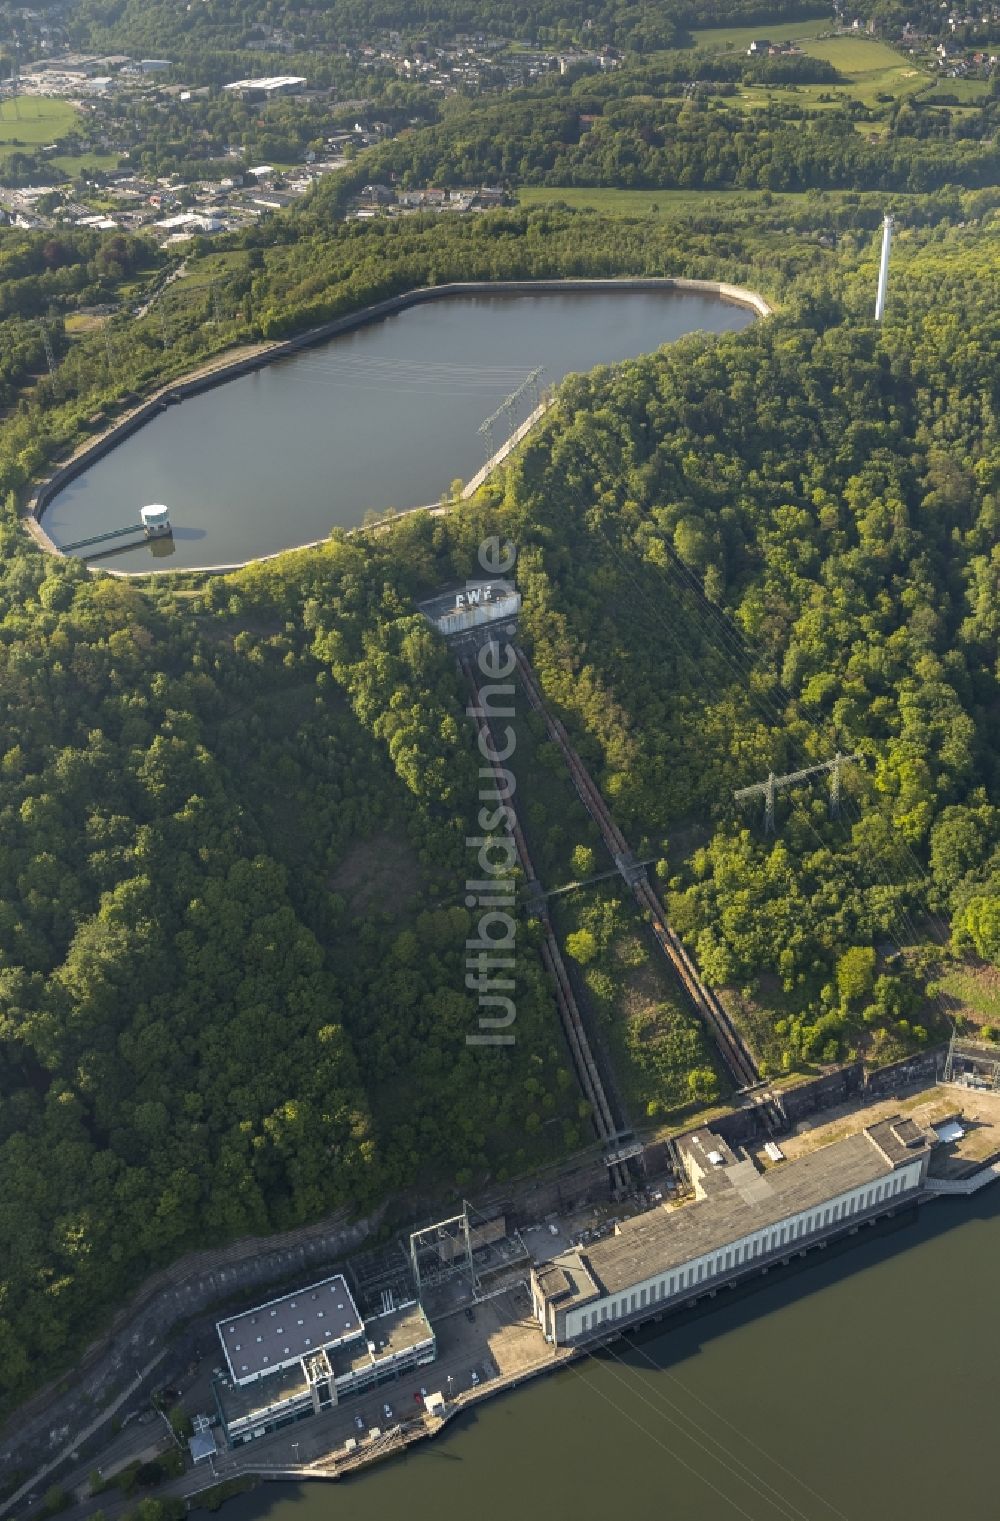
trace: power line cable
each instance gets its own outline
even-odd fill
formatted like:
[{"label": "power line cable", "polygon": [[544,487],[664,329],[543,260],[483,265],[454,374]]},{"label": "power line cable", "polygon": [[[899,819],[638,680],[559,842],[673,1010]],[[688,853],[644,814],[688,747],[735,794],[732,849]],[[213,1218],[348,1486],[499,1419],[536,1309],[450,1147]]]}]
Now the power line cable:
[{"label": "power line cable", "polygon": [[847,1517],[829,1500],[750,1437],[717,1409],[699,1396],[675,1374],[655,1361],[640,1344],[632,1342],[633,1350],[646,1359],[652,1367],[678,1385],[688,1399],[694,1400],[705,1409],[715,1422],[720,1422],[775,1466],[785,1473],[842,1521],[848,1521]]},{"label": "power line cable", "polygon": [[[677,1420],[670,1416],[627,1379],[614,1373],[601,1358],[595,1358],[610,1375],[627,1388],[632,1396],[639,1399],[713,1461],[718,1464],[789,1521],[808,1521],[807,1514],[755,1469],[734,1455],[719,1439],[714,1437],[684,1412],[679,1411],[692,1429],[707,1439],[709,1446],[693,1437],[690,1431]],[[602,1350],[628,1371],[630,1366],[606,1344]],[[681,1409],[660,1392],[660,1398],[673,1411]],[[726,1455],[720,1458],[712,1452],[711,1445],[720,1449]],[[746,1471],[742,1474],[733,1464]]]}]

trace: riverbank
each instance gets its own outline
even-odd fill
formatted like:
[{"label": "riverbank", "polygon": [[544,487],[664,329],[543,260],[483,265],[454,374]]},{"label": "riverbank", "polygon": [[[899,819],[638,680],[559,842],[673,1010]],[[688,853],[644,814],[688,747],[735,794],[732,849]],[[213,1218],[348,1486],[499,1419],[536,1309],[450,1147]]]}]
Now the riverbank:
[{"label": "riverbank", "polygon": [[[950,1180],[959,1174],[962,1194],[978,1193],[1000,1174],[1000,1093],[949,1081],[890,1100],[878,1097],[850,1113],[824,1117],[784,1141],[782,1149],[760,1145],[755,1164],[762,1188],[766,1177],[791,1179],[791,1168],[815,1165],[821,1151],[830,1175],[819,1187],[825,1199],[846,1199],[846,1157],[854,1142],[896,1149],[891,1166],[913,1171],[905,1148],[924,1146],[923,1180],[910,1195],[893,1185],[827,1211],[814,1229],[774,1232],[761,1251],[736,1252],[734,1265],[702,1275],[671,1303],[636,1301],[584,1333],[565,1340],[560,1332],[540,1346],[536,1299],[554,1272],[572,1272],[573,1244],[592,1239],[595,1232],[585,1226],[586,1212],[565,1215],[524,1231],[541,1230],[540,1250],[533,1250],[531,1315],[524,1317],[519,1291],[499,1292],[490,1307],[498,1321],[486,1340],[489,1349],[481,1368],[492,1362],[492,1377],[485,1378],[472,1371],[472,1387],[452,1398],[452,1374],[447,1374],[448,1397],[442,1411],[403,1422],[388,1442],[386,1432],[370,1433],[368,1443],[349,1437],[342,1448],[335,1443],[295,1471],[299,1478],[337,1478],[439,1432],[452,1417],[547,1370],[594,1355],[602,1356],[615,1344],[653,1327],[683,1325],[690,1315],[709,1312],[722,1291],[753,1293],[771,1275],[795,1275],[819,1255],[916,1213],[920,1205],[955,1190]],[[632,1223],[613,1221],[615,1239],[628,1234],[632,1247],[608,1243],[613,1255],[631,1252],[658,1228],[654,1218],[680,1210],[672,1234],[684,1229],[691,1203],[655,1203],[663,1196],[657,1191]],[[442,1331],[440,1348],[444,1361],[427,1372],[428,1381],[442,1389],[453,1350]],[[689,1137],[691,1159],[716,1139],[705,1131]],[[474,1355],[468,1343],[482,1337],[481,1330],[463,1339],[460,1360]],[[643,1267],[633,1266],[633,1281],[638,1282],[651,1270],[652,1258]],[[604,1260],[601,1247],[585,1247],[587,1261]],[[236,1460],[244,1467],[256,1461],[251,1453]],[[498,1354],[511,1339],[514,1357]],[[274,1432],[275,1448],[282,1446],[282,1433]],[[793,1190],[805,1187],[797,1173]]]},{"label": "riverbank", "polygon": [[[702,1286],[676,1306],[648,1309],[612,1328],[602,1327],[584,1342],[556,1348],[546,1343],[530,1308],[524,1264],[501,1269],[489,1283],[427,1304],[439,1343],[436,1362],[331,1409],[266,1434],[243,1447],[216,1451],[213,1473],[197,1467],[163,1491],[189,1498],[218,1481],[254,1476],[271,1481],[344,1478],[443,1431],[486,1400],[536,1380],[546,1371],[609,1355],[616,1341],[630,1345],[636,1332],[661,1326],[682,1335],[691,1317],[701,1318],[777,1282],[794,1282],[830,1249],[866,1241],[893,1216],[953,1192],[977,1194],[997,1177],[1000,1152],[1000,1095],[963,1083],[923,1082],[891,1092],[879,1091],[862,1102],[836,1106],[808,1117],[780,1145],[790,1161],[900,1113],[922,1125],[942,1127],[957,1119],[961,1131],[936,1145],[926,1187],[914,1201],[888,1201],[878,1214],[842,1221],[817,1238],[757,1259],[715,1287]],[[616,1220],[657,1207],[655,1192],[624,1205],[602,1202],[579,1184],[573,1190],[577,1203],[549,1209],[537,1199],[531,1214],[520,1213],[522,1240],[536,1262],[547,1262],[581,1239],[599,1239],[615,1229]],[[199,1371],[180,1369],[192,1355],[186,1339],[163,1365],[161,1375],[183,1391],[183,1402],[192,1416],[212,1408],[211,1385],[218,1353],[202,1349]],[[420,1380],[443,1397],[445,1408],[431,1415],[422,1404]],[[118,1437],[94,1456],[113,1464]],[[382,1419],[381,1404],[388,1397],[394,1410],[391,1427]],[[95,1460],[80,1454],[81,1485]],[[671,1200],[669,1180],[648,1183]],[[41,1492],[38,1474],[19,1493]],[[774,1163],[764,1154],[757,1159],[762,1172]],[[960,1190],[938,1186],[937,1180],[960,1182]],[[364,1431],[356,1430],[360,1411]],[[946,1197],[941,1208],[955,1207]]]},{"label": "riverbank", "polygon": [[[876,1516],[931,1521],[964,1506],[990,1515],[994,1367],[988,1326],[994,1290],[989,1266],[1000,1249],[1000,1190],[987,1190],[977,1198],[910,1213],[762,1280],[749,1292],[720,1295],[711,1307],[569,1363],[560,1377],[531,1379],[512,1397],[473,1407],[436,1437],[400,1450],[399,1461],[375,1463],[337,1487],[317,1482],[261,1483],[252,1496],[228,1504],[222,1521],[374,1521],[389,1514],[427,1521],[474,1498],[480,1521],[503,1521],[514,1507],[529,1520],[611,1514],[626,1500],[633,1521],[657,1521],[665,1509],[687,1521],[715,1521],[741,1513],[753,1521],[837,1513],[857,1521]],[[943,1442],[961,1456],[961,1474],[942,1460]],[[952,1281],[964,1285],[957,1297],[947,1291]]]}]

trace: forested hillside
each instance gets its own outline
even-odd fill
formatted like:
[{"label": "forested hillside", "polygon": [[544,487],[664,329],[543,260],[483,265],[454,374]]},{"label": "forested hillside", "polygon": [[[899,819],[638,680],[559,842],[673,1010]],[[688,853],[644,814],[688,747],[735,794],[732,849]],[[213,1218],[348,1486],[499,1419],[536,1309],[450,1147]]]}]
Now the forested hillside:
[{"label": "forested hillside", "polygon": [[[430,1174],[462,1181],[582,1142],[587,1133],[536,957],[519,957],[518,1043],[510,1054],[466,1049],[474,1007],[462,984],[464,838],[472,812],[473,760],[454,666],[412,607],[415,594],[470,569],[481,531],[510,531],[520,543],[526,633],[550,695],[565,709],[630,835],[668,841],[670,910],[711,981],[774,996],[773,1060],[789,1065],[866,1048],[889,1055],[923,1041],[940,1016],[920,992],[927,965],[888,952],[934,938],[927,910],[951,919],[959,943],[1000,958],[997,774],[997,305],[981,299],[998,254],[995,230],[903,239],[892,322],[878,338],[865,318],[871,288],[844,264],[845,294],[791,298],[784,314],[737,337],[689,340],[640,362],[573,381],[497,498],[448,519],[416,519],[377,539],[301,554],[209,584],[194,602],[90,577],[78,564],[40,557],[12,524],[4,530],[1,731],[4,737],[0,1225],[4,1245],[3,1374],[8,1400],[146,1269],[191,1243],[292,1224],[343,1202],[357,1207]],[[863,751],[842,821],[829,821],[821,792],[786,806],[774,842],[736,813],[731,787],[834,745]],[[403,886],[373,901],[357,891],[387,853]],[[363,839],[378,842],[360,874],[351,853]]]},{"label": "forested hillside", "polygon": [[[557,415],[525,453],[506,498],[525,546],[521,564],[537,664],[551,692],[586,729],[606,788],[634,836],[679,835],[686,845],[673,853],[668,908],[711,982],[761,996],[779,1016],[767,1052],[772,1068],[866,1049],[892,1056],[946,1027],[939,1004],[922,996],[923,978],[949,921],[957,943],[995,960],[1000,956],[1000,787],[997,640],[1000,602],[998,380],[990,359],[1000,339],[1000,310],[980,297],[997,266],[1000,238],[929,240],[900,269],[896,316],[878,336],[866,321],[869,281],[849,281],[842,306],[819,324],[802,308],[735,338],[685,341],[653,359],[566,384]],[[761,836],[759,812],[743,817],[731,799],[736,787],[834,755],[859,751],[839,820],[830,818],[823,784],[782,804],[778,839]]]},{"label": "forested hillside", "polygon": [[869,142],[848,113],[822,112],[809,116],[786,105],[750,115],[723,101],[707,107],[696,98],[655,99],[640,90],[663,85],[655,69],[650,80],[635,81],[636,94],[616,99],[622,80],[612,75],[604,92],[580,83],[571,95],[563,90],[455,107],[438,124],[387,142],[364,160],[369,176],[399,176],[403,184],[477,184],[484,182],[660,188],[756,188],[789,192],[812,188],[924,192],[946,185],[995,186],[1000,178],[1000,153],[995,142],[1000,109],[996,98],[954,124],[947,115],[899,111],[889,136]]},{"label": "forested hillside", "polygon": [[[860,1054],[877,1061],[922,1048],[948,1030],[933,984],[952,951],[1000,962],[1000,435],[996,97],[956,115],[894,103],[880,135],[857,130],[861,110],[746,109],[679,93],[693,66],[669,54],[596,79],[448,105],[437,122],[375,148],[288,213],[187,249],[186,272],[145,307],[175,263],[143,238],[6,230],[0,257],[0,1035],[0,1412],[63,1366],[145,1274],[191,1247],[296,1225],[331,1210],[451,1192],[520,1173],[592,1139],[528,920],[519,925],[516,1045],[468,1048],[477,1002],[465,979],[467,836],[475,830],[477,765],[455,662],[413,608],[420,595],[476,572],[480,538],[502,533],[519,544],[524,636],[542,680],[635,848],[652,859],[672,920],[774,1074]],[[508,471],[451,516],[424,516],[202,583],[125,585],[38,551],[17,520],[33,480],[142,393],[232,345],[280,338],[405,289],[455,280],[629,274],[733,279],[767,293],[778,314],[735,337],[694,337],[635,363],[574,378]],[[578,36],[646,50],[678,43],[692,21],[760,19],[756,4],[684,8],[358,4],[268,12],[294,30],[381,25],[506,26],[545,46]],[[753,191],[725,208],[701,201],[666,219],[541,207],[358,223],[342,217],[361,184],[393,173],[405,182]],[[78,11],[79,41],[204,60],[248,41],[258,13],[240,4],[178,7],[88,0]],[[668,1008],[658,1044],[637,1052],[636,1098],[655,1119],[717,1093],[704,1042],[687,1008]],[[567,899],[559,928],[603,1019],[638,931],[607,888],[599,897]],[[773,839],[732,790],[840,751],[852,755],[837,817],[822,782],[781,799]],[[888,323],[876,332],[871,312],[881,194],[892,190],[899,216]],[[558,760],[536,734],[535,819],[562,797]],[[593,851],[570,827],[543,845],[546,868]],[[224,143],[241,115],[206,102],[206,152]],[[693,54],[715,85],[736,88],[748,64]]]},{"label": "forested hillside", "polygon": [[[507,36],[550,47],[576,42],[641,51],[666,47],[686,38],[688,27],[731,21],[741,26],[814,14],[823,7],[800,0],[712,0],[694,5],[687,0],[666,0],[652,8],[628,0],[506,0],[374,0],[334,0],[330,3],[292,4],[285,1],[268,7],[266,25],[284,30],[305,46],[355,42],[394,28],[409,37],[451,40],[457,31]],[[244,0],[229,0],[179,13],[175,5],[159,0],[84,0],[73,11],[72,24],[76,36],[94,46],[125,46],[143,54],[163,50],[186,63],[197,61],[199,53],[230,54],[261,34],[261,8]]]},{"label": "forested hillside", "polygon": [[[526,1166],[587,1136],[537,957],[523,956],[518,991],[520,1045],[505,1054],[468,1049],[464,1037],[475,1028],[475,995],[464,988],[466,822],[475,817],[475,766],[452,664],[410,603],[439,568],[400,561],[393,545],[332,549],[273,573],[263,615],[253,578],[212,588],[215,617],[37,554],[10,523],[3,530],[0,584],[0,726],[4,788],[0,817],[0,1237],[3,1267],[0,1384],[6,1402],[92,1328],[94,1313],[187,1245],[292,1226],[343,1204],[360,1211],[391,1192],[432,1178],[456,1184]],[[321,609],[335,612],[335,629],[316,635]]]}]

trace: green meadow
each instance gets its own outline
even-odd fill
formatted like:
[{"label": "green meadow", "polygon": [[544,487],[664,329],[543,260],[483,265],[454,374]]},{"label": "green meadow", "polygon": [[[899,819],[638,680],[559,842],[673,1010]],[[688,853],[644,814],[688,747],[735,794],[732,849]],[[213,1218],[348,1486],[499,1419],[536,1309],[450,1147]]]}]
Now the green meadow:
[{"label": "green meadow", "polygon": [[722,52],[745,51],[754,39],[767,39],[774,42],[783,41],[795,41],[801,45],[805,39],[812,38],[830,30],[831,24],[830,13],[828,11],[814,17],[796,21],[790,21],[781,19],[745,27],[728,26],[695,30],[691,33],[695,47]]},{"label": "green meadow", "polygon": [[772,104],[799,104],[805,109],[822,109],[851,97],[870,109],[888,103],[886,97],[898,98],[925,89],[930,79],[926,69],[879,40],[865,36],[831,35],[829,15],[809,21],[795,22],[777,21],[744,28],[725,27],[699,30],[691,33],[696,46],[718,52],[745,52],[753,38],[795,42],[805,55],[831,63],[842,78],[837,85],[754,86],[743,89],[740,99],[749,110]]},{"label": "green meadow", "polygon": [[651,216],[664,220],[710,208],[727,206],[734,208],[759,204],[797,203],[806,200],[806,193],[776,193],[758,190],[729,190],[721,189],[699,190],[673,189],[632,190],[580,187],[521,187],[517,192],[520,203],[526,206],[562,202],[575,209],[589,208],[610,216]]},{"label": "green meadow", "polygon": [[66,100],[51,97],[20,96],[0,102],[0,146],[17,146],[34,147],[54,142],[73,129],[78,117],[77,109]]}]

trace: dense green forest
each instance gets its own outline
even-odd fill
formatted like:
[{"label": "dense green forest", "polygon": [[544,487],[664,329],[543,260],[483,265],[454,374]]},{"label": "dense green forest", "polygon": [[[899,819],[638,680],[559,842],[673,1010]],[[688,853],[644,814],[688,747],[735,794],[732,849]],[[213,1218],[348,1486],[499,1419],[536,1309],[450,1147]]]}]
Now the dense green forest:
[{"label": "dense green forest", "polygon": [[261,36],[264,27],[280,29],[306,45],[334,46],[371,38],[394,29],[407,37],[449,41],[459,32],[521,39],[545,48],[581,42],[589,46],[609,44],[636,51],[667,47],[686,38],[688,27],[728,21],[743,25],[815,15],[818,7],[807,0],[706,0],[694,6],[689,0],[665,0],[653,8],[629,0],[535,0],[416,0],[336,0],[323,4],[280,3],[269,7],[264,21],[259,7],[244,0],[219,0],[211,6],[193,7],[179,16],[177,7],[166,0],[83,0],[72,12],[73,33],[88,45],[105,46],[109,39],[136,52],[167,52],[167,56],[194,61],[198,52],[230,52]]},{"label": "dense green forest", "polygon": [[[476,815],[477,764],[454,661],[414,609],[420,595],[472,573],[484,534],[505,534],[518,544],[523,636],[543,682],[636,850],[651,860],[671,918],[775,1075],[861,1054],[880,1061],[923,1047],[948,1030],[933,984],[953,952],[1000,963],[1000,549],[1000,246],[995,101],[956,117],[902,103],[873,142],[849,112],[740,111],[675,91],[689,69],[670,55],[599,78],[451,105],[250,232],[191,243],[186,273],[140,314],[175,263],[140,237],[4,231],[0,258],[0,1075],[0,1411],[68,1359],[146,1272],[190,1247],[519,1173],[591,1140],[529,921],[519,925],[516,1045],[496,1051],[466,1046],[477,1005],[465,982],[467,838]],[[283,337],[401,290],[451,279],[679,273],[750,284],[776,300],[778,314],[736,336],[694,337],[633,363],[573,378],[510,468],[458,512],[406,521],[208,581],[136,586],[40,553],[17,520],[32,480],[142,392],[235,344]],[[657,983],[633,913],[614,886],[565,898],[558,927],[636,1120],[678,1119],[722,1091],[705,1038],[676,992]],[[696,205],[667,221],[546,207],[359,224],[342,218],[360,184],[395,173],[400,180],[762,191],[728,209]],[[691,21],[763,19],[758,7],[490,7],[455,2],[425,13],[431,26],[509,27],[544,45],[579,35],[644,50],[678,41]],[[250,39],[258,14],[234,3],[193,9],[89,0],[79,11],[80,40],[193,58]],[[542,735],[524,719],[526,821],[547,881],[589,873],[601,848]],[[731,797],[745,783],[831,756],[854,752],[837,815],[822,783],[782,796],[773,839]],[[274,9],[272,21],[299,29],[421,24],[420,9],[342,5]],[[870,313],[882,196],[900,200],[889,321],[876,332]],[[244,125],[240,108],[208,101],[196,119],[212,150]],[[165,141],[139,105],[132,125],[148,168]],[[742,82],[747,63],[704,59],[718,89]]]},{"label": "dense green forest", "polygon": [[1000,154],[996,140],[1000,107],[996,100],[954,122],[946,113],[899,108],[888,136],[871,142],[857,130],[850,112],[804,112],[786,104],[749,115],[723,101],[704,103],[697,97],[657,99],[638,93],[619,98],[615,92],[623,82],[612,75],[606,94],[593,89],[528,91],[502,99],[457,103],[438,124],[387,142],[364,159],[370,177],[397,176],[403,184],[477,184],[483,182],[691,189],[729,187],[797,191],[813,188],[923,192],[947,185],[995,186],[1000,178]]},{"label": "dense green forest", "polygon": [[[998,265],[996,231],[986,238],[929,238],[907,261],[901,310],[882,336],[864,321],[869,279],[850,279],[818,323],[814,300],[734,339],[685,341],[653,359],[566,384],[558,413],[524,454],[507,493],[524,541],[541,520],[549,529],[541,553],[526,543],[521,564],[536,659],[550,690],[585,729],[606,790],[633,837],[680,834],[680,856],[669,850],[668,908],[711,982],[761,996],[778,1011],[773,1066],[840,1057],[860,1044],[893,1055],[936,1032],[942,1010],[921,996],[921,957],[899,958],[899,947],[932,942],[949,921],[960,943],[996,960],[1000,855],[997,743],[998,484],[997,377],[986,356],[997,348],[1000,312],[980,294]],[[861,752],[840,819],[832,819],[822,790],[791,799],[778,841],[767,840],[732,804],[733,788],[828,757],[837,748]],[[845,952],[878,946],[857,986],[845,995],[840,973]]]},{"label": "dense green forest", "polygon": [[[520,543],[525,635],[551,698],[565,711],[630,837],[663,855],[668,908],[710,979],[770,1006],[775,1067],[869,1050],[891,1056],[938,1033],[941,1013],[921,995],[936,916],[952,924],[957,944],[1000,959],[1000,813],[997,809],[998,448],[996,226],[903,234],[890,325],[878,336],[867,319],[873,256],[864,239],[846,238],[838,255],[793,240],[771,274],[787,288],[783,314],[736,337],[689,339],[650,358],[566,383],[554,411],[500,488],[450,518],[405,520],[387,534],[344,541],[211,581],[193,598],[116,583],[32,549],[9,512],[3,533],[0,715],[3,749],[0,1081],[5,1399],[13,1399],[143,1272],[193,1242],[290,1225],[343,1202],[357,1208],[430,1177],[469,1182],[583,1143],[588,1133],[537,959],[520,956],[517,1046],[492,1055],[464,1046],[475,1005],[462,983],[464,840],[474,809],[474,764],[454,665],[412,606],[420,592],[471,571],[482,532],[507,531]],[[561,211],[505,214],[466,230],[415,222],[398,240],[404,280],[428,278],[426,258],[494,257],[505,274],[521,255],[550,270],[582,244],[628,263],[647,227]],[[862,750],[840,821],[830,820],[822,793],[792,798],[773,842],[734,809],[731,787],[834,746]],[[649,1081],[672,1106],[686,1065],[704,1062],[678,1026]],[[593,982],[622,923],[582,908],[576,924],[594,937]],[[6,424],[8,485],[17,485],[31,410]],[[269,248],[262,275],[280,285],[306,248]],[[81,407],[52,391],[53,430]],[[672,235],[695,268],[698,233]]]},{"label": "dense green forest", "polygon": [[[274,573],[272,584],[211,587],[218,618],[26,550],[20,529],[8,523],[2,541],[0,727],[4,737],[0,917],[0,1201],[4,1272],[2,1364],[5,1397],[22,1388],[34,1364],[63,1354],[93,1311],[186,1244],[290,1226],[343,1203],[357,1210],[430,1176],[462,1182],[526,1165],[587,1138],[539,962],[525,954],[518,972],[519,1046],[504,1056],[467,1049],[476,1001],[464,988],[464,838],[475,811],[475,765],[451,661],[412,608],[412,595],[437,579],[441,567],[415,543],[403,574],[395,543],[331,545],[330,552]],[[335,610],[335,628],[319,632],[320,612]]]}]

